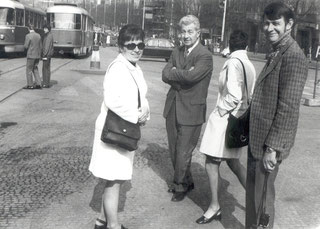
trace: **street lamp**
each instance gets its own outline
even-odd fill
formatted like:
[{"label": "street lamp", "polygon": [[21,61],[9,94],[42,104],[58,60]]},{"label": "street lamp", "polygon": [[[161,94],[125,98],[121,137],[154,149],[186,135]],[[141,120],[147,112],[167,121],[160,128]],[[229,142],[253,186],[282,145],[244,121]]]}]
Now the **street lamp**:
[{"label": "street lamp", "polygon": [[143,5],[143,17],[142,24],[142,28],[144,31],[145,21],[145,0],[144,0]]}]

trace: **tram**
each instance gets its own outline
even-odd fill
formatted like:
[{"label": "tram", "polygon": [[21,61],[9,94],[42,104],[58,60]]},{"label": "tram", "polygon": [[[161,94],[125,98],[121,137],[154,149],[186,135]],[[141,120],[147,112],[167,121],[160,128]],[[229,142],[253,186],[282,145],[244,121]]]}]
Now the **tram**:
[{"label": "tram", "polygon": [[33,24],[37,33],[44,34],[42,28],[45,22],[46,15],[44,11],[30,7],[21,3],[17,1],[7,0],[1,0],[0,3],[0,57],[4,53],[24,53],[24,43],[26,34],[29,33],[28,28],[29,24]]},{"label": "tram", "polygon": [[93,43],[94,36],[94,32],[93,28],[94,22],[92,18],[87,11],[81,8],[77,7],[77,5],[68,3],[55,3],[54,6],[50,7],[46,9],[48,23],[50,23],[51,27],[51,31],[53,35],[54,41],[54,47],[55,53],[66,54],[70,54],[74,56],[86,56],[91,54]]}]

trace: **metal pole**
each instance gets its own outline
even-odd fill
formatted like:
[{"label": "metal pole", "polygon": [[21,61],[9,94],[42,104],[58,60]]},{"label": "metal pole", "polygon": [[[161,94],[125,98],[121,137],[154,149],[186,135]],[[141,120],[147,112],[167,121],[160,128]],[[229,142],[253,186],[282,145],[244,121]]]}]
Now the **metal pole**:
[{"label": "metal pole", "polygon": [[97,25],[99,24],[98,19],[98,12],[97,7],[98,9],[98,3],[96,3],[96,11],[95,9],[96,13],[95,11],[96,15],[96,19]]},{"label": "metal pole", "polygon": [[142,28],[144,31],[145,21],[145,0],[144,0],[143,7],[143,17],[142,24]]},{"label": "metal pole", "polygon": [[317,79],[318,73],[318,62],[319,62],[317,57],[316,66],[315,75],[314,88],[313,95],[313,99],[315,99],[316,95],[316,89],[318,81]]},{"label": "metal pole", "polygon": [[222,30],[221,41],[223,44],[224,40],[225,26],[226,11],[227,4],[227,0],[225,0],[224,5],[223,21],[222,26]]},{"label": "metal pole", "polygon": [[116,1],[118,0],[113,1],[115,2],[114,9],[114,27],[116,27]]},{"label": "metal pole", "polygon": [[106,25],[106,1],[104,2],[104,6],[103,15],[104,13],[103,17],[104,19],[103,20],[103,24]]},{"label": "metal pole", "polygon": [[127,0],[128,4],[127,2],[127,24],[129,24],[129,10],[130,4],[130,0]]}]

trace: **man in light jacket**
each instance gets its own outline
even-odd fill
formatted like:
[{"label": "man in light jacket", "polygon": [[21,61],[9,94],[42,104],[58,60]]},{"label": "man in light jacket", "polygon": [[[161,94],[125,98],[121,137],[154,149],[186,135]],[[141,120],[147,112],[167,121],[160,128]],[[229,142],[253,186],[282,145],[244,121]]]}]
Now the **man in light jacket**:
[{"label": "man in light jacket", "polygon": [[[23,88],[26,89],[41,89],[41,79],[39,74],[38,67],[39,61],[41,57],[42,45],[41,36],[37,33],[35,32],[34,27],[31,23],[29,26],[29,33],[27,34],[25,39],[24,48],[27,49],[27,58],[26,71],[27,85]],[[34,85],[33,80],[33,76],[34,76],[36,83],[36,85]]]},{"label": "man in light jacket", "polygon": [[48,88],[50,87],[51,67],[51,58],[54,52],[53,41],[53,36],[51,32],[51,27],[50,25],[46,25],[43,27],[44,31],[43,43],[42,55],[43,65],[42,69],[43,81],[43,88]]}]

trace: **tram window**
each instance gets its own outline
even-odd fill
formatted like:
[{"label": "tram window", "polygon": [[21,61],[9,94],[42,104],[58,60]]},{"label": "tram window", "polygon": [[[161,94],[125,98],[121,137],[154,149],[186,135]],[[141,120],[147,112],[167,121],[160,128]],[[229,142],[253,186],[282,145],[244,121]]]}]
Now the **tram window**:
[{"label": "tram window", "polygon": [[0,7],[0,25],[14,25],[14,10],[10,8],[8,8]]},{"label": "tram window", "polygon": [[30,22],[30,12],[29,11],[25,11],[25,26],[29,26]]},{"label": "tram window", "polygon": [[35,25],[34,24],[34,16],[33,12],[29,12],[29,24]]},{"label": "tram window", "polygon": [[49,21],[52,26],[52,28],[61,29],[81,29],[81,15],[79,14],[58,13],[57,13],[55,14],[48,14]]},{"label": "tram window", "polygon": [[25,25],[24,24],[24,11],[20,9],[16,9],[16,25],[21,26]]},{"label": "tram window", "polygon": [[81,29],[81,15],[79,14],[75,14],[75,29]]}]

